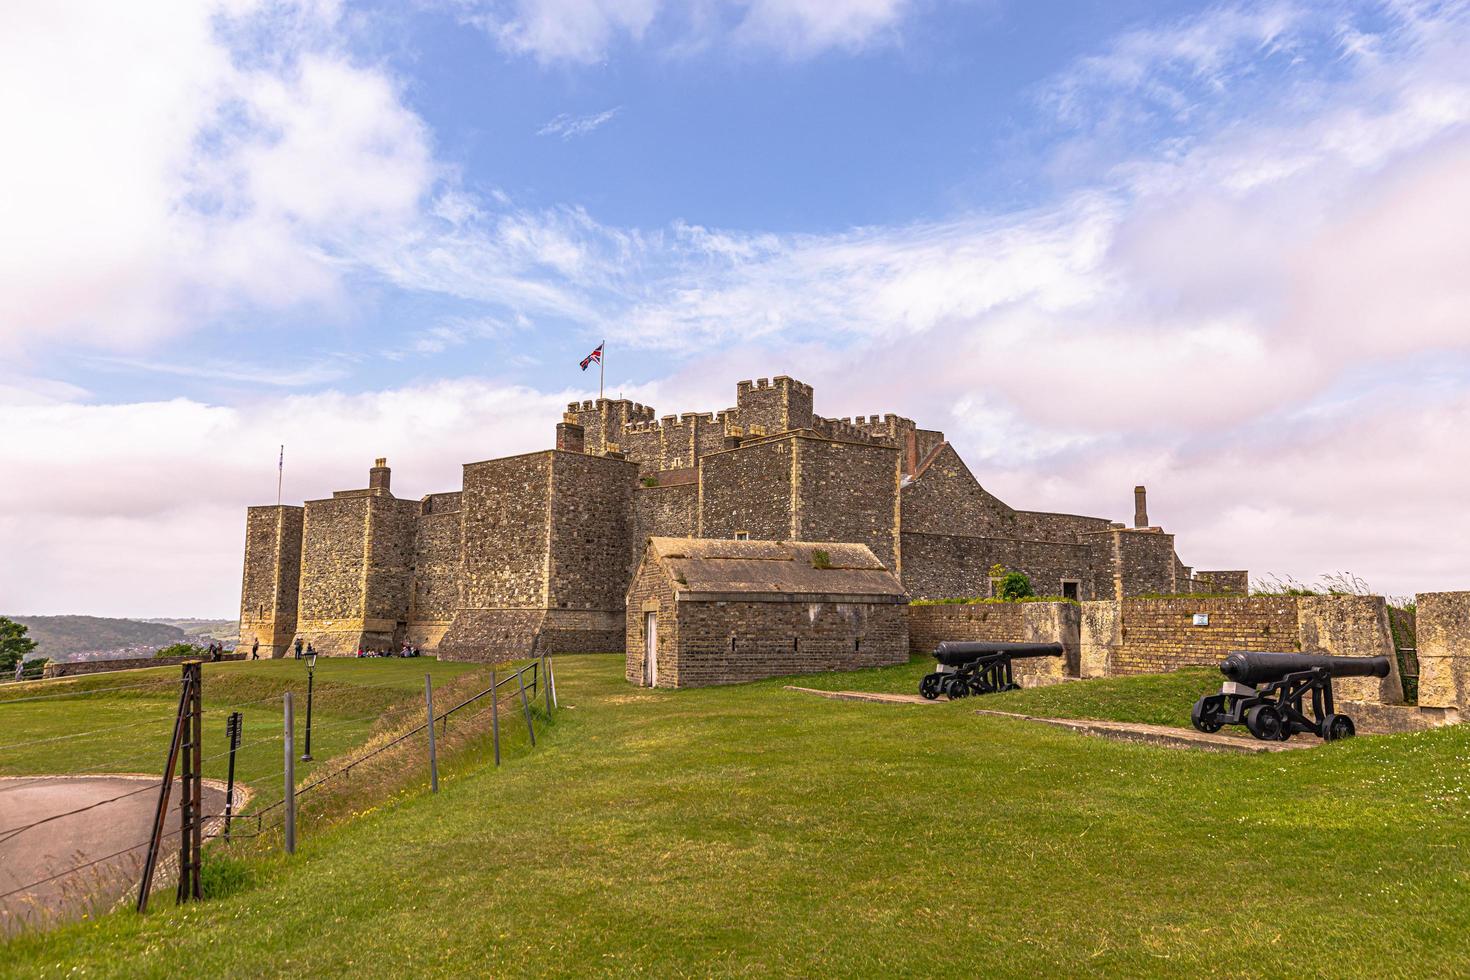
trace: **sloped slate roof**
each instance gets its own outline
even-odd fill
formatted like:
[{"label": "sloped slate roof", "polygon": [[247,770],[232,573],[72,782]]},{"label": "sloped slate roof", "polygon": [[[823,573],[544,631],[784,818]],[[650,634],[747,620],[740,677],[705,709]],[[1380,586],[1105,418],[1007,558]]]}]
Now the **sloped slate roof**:
[{"label": "sloped slate roof", "polygon": [[[769,541],[740,541],[721,539],[651,537],[650,554],[673,580],[680,598],[698,599],[727,598],[750,601],[811,601],[906,602],[908,597],[901,583],[864,545],[847,543]],[[827,553],[826,567],[817,567],[818,551]]]}]

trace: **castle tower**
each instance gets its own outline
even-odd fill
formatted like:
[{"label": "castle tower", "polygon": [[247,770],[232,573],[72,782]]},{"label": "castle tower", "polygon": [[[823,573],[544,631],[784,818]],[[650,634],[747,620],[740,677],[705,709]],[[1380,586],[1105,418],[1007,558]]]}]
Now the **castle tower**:
[{"label": "castle tower", "polygon": [[248,508],[245,556],[241,600],[239,647],[247,650],[258,640],[261,655],[268,658],[285,656],[296,632],[304,511],[303,507],[275,505]]},{"label": "castle tower", "polygon": [[773,379],[760,378],[756,381],[741,381],[737,383],[737,407],[739,423],[747,434],[774,434],[791,430],[812,428],[813,422],[813,390],[810,386],[786,376],[778,376]]}]

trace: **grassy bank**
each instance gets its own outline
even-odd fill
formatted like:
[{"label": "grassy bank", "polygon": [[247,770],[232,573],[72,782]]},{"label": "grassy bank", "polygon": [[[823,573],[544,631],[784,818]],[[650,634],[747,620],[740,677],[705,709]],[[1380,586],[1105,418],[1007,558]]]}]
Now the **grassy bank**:
[{"label": "grassy bank", "polygon": [[[499,770],[468,766],[436,796],[410,795],[350,822],[305,835],[296,858],[255,857],[229,876],[233,894],[192,908],[162,910],[142,919],[127,913],[10,944],[0,965],[7,975],[156,975],[186,967],[207,974],[768,974],[1203,974],[1448,975],[1470,972],[1470,872],[1463,858],[1470,843],[1470,729],[1353,741],[1269,757],[1210,755],[1089,739],[1025,722],[977,716],[965,702],[934,708],[829,701],[782,690],[783,681],[687,692],[641,691],[623,683],[620,657],[561,658],[562,711],[534,753],[518,753]],[[1010,696],[1091,697],[1087,683]]]}]

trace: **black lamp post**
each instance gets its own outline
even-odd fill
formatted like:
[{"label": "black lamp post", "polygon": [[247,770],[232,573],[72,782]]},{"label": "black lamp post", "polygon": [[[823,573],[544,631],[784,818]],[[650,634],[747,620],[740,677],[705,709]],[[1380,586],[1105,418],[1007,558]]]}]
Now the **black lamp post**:
[{"label": "black lamp post", "polygon": [[312,761],[311,746],[312,711],[314,680],[314,668],[317,656],[314,651],[306,658],[308,669],[308,697],[304,753],[300,761]]}]

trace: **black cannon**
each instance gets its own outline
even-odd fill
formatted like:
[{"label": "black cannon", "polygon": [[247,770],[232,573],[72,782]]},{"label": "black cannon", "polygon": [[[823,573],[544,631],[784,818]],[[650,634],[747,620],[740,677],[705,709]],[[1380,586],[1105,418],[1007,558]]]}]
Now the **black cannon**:
[{"label": "black cannon", "polygon": [[[1243,724],[1258,740],[1283,741],[1298,733],[1310,733],[1330,742],[1355,735],[1355,725],[1349,716],[1335,713],[1332,682],[1334,678],[1367,676],[1386,677],[1390,669],[1388,657],[1345,657],[1311,654],[1233,651],[1219,666],[1226,679],[1219,694],[1201,696],[1191,711],[1192,725],[1202,732],[1216,732],[1225,724]],[[1312,703],[1312,717],[1306,715],[1303,701],[1310,692]]]},{"label": "black cannon", "polygon": [[933,654],[940,667],[938,671],[925,675],[919,686],[919,693],[928,700],[936,700],[941,693],[952,700],[969,696],[1018,689],[1013,677],[1012,662],[1016,658],[1063,657],[1063,646],[1058,643],[994,642],[968,642],[946,641],[939,644]]}]

